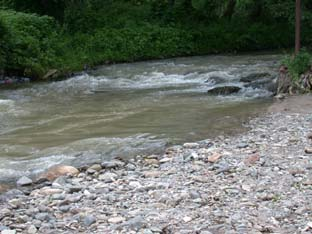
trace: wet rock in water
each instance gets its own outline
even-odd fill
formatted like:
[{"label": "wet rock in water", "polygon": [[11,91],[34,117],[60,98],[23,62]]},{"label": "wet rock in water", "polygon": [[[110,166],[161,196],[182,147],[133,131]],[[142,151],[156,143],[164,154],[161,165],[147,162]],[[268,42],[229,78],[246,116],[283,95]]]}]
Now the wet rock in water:
[{"label": "wet rock in water", "polygon": [[206,80],[205,83],[209,83],[218,84],[226,82],[228,79],[227,77],[217,76],[210,76],[212,77],[208,77],[210,78]]},{"label": "wet rock in water", "polygon": [[244,86],[247,87],[251,87],[255,89],[258,88],[267,90],[273,93],[276,93],[277,91],[278,86],[276,77],[273,76],[269,73],[263,72],[265,73],[253,73],[241,78],[240,81],[246,83]]},{"label": "wet rock in water", "polygon": [[219,87],[215,87],[207,91],[208,94],[215,95],[228,95],[232,94],[237,93],[241,90],[241,87],[235,86],[221,86]]},{"label": "wet rock in water", "polygon": [[248,75],[241,78],[240,77],[240,82],[251,82],[256,81],[260,79],[266,78],[270,78],[271,76],[271,74],[266,72],[262,72],[258,73],[252,73]]},{"label": "wet rock in water", "polygon": [[312,133],[308,133],[307,136],[308,139],[312,140]]},{"label": "wet rock in water", "polygon": [[16,182],[17,186],[27,186],[32,184],[33,182],[31,179],[25,176],[22,177]]},{"label": "wet rock in water", "polygon": [[57,165],[57,166],[52,167],[45,173],[40,176],[40,178],[44,178],[50,181],[52,181],[61,176],[74,176],[79,174],[79,170],[76,168],[72,166],[61,165]]}]

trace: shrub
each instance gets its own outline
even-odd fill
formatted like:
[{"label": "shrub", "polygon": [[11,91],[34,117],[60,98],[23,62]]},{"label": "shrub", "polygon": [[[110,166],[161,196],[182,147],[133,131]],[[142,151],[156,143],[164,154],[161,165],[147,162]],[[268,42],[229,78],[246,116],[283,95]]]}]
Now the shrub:
[{"label": "shrub", "polygon": [[4,30],[3,38],[4,42],[2,48],[5,60],[3,65],[6,70],[20,73],[22,72],[26,75],[30,75],[36,77],[40,77],[49,68],[53,67],[56,63],[57,59],[55,53],[55,49],[57,34],[55,30],[56,26],[52,18],[45,16],[40,17],[40,16],[33,14],[19,13],[14,11],[0,10],[0,19],[2,22],[2,30]]},{"label": "shrub", "polygon": [[5,64],[5,41],[6,29],[0,17],[0,70],[2,70],[4,68]]},{"label": "shrub", "polygon": [[301,50],[299,54],[296,56],[287,56],[282,62],[283,65],[287,66],[287,67],[292,79],[295,81],[298,81],[301,74],[302,74],[308,70],[308,69],[311,65],[311,56],[307,51],[303,50]]}]

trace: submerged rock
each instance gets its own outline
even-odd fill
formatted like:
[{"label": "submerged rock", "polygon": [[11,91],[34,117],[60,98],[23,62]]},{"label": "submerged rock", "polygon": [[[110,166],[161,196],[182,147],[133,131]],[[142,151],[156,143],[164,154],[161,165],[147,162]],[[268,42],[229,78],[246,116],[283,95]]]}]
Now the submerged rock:
[{"label": "submerged rock", "polygon": [[241,78],[240,81],[241,82],[245,83],[244,87],[250,87],[256,89],[264,89],[269,91],[273,93],[276,93],[278,88],[277,78],[268,73],[254,73],[247,76]]},{"label": "submerged rock", "polygon": [[207,91],[209,93],[207,94],[216,95],[227,95],[239,92],[241,89],[241,87],[235,86],[221,86],[219,87],[215,87]]},{"label": "submerged rock", "polygon": [[241,78],[240,81],[241,82],[252,82],[256,81],[260,79],[267,78],[271,78],[271,74],[266,72],[262,72],[260,73],[252,73],[248,75]]}]

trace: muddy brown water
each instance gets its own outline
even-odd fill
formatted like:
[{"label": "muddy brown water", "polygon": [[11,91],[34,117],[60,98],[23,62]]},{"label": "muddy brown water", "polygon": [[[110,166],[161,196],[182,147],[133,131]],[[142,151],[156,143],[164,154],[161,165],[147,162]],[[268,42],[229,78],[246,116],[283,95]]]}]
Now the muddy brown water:
[{"label": "muddy brown water", "polygon": [[[24,175],[36,174],[56,164],[63,163],[78,166],[114,157],[132,157],[138,154],[159,152],[167,145],[200,140],[220,135],[236,133],[243,130],[242,124],[251,117],[265,112],[271,102],[270,94],[267,90],[246,88],[238,81],[241,77],[256,72],[269,72],[276,75],[280,55],[247,55],[245,56],[209,56],[182,58],[104,66],[87,74],[74,77],[64,81],[34,84],[16,89],[0,90],[0,181],[6,181]],[[236,85],[243,87],[239,93],[228,96],[209,96],[206,91],[214,86],[223,84]],[[213,77],[222,77],[221,83],[217,84],[213,81]]]}]

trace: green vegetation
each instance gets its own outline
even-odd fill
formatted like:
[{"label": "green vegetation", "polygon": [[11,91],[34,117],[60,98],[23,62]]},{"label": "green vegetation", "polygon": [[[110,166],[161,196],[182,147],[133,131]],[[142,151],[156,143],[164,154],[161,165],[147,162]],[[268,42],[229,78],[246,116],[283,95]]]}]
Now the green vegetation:
[{"label": "green vegetation", "polygon": [[306,50],[302,50],[297,56],[288,56],[283,60],[282,64],[284,64],[288,69],[290,75],[293,81],[295,82],[299,81],[300,75],[307,71],[311,65],[312,57],[312,55],[307,52]]},{"label": "green vegetation", "polygon": [[[55,0],[51,1],[41,0],[0,0],[0,68],[11,74],[27,75],[36,78],[42,78],[48,70],[55,68],[64,73],[80,70],[86,65],[91,66],[103,63],[129,61],[180,56],[271,49],[287,48],[293,46],[294,24],[294,9],[295,5],[293,0],[69,0]],[[307,46],[311,43],[312,17],[312,1],[306,0],[303,5],[303,43]]]}]

